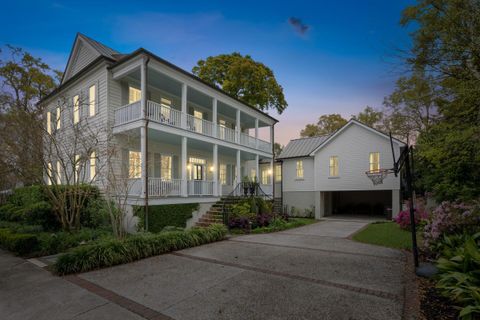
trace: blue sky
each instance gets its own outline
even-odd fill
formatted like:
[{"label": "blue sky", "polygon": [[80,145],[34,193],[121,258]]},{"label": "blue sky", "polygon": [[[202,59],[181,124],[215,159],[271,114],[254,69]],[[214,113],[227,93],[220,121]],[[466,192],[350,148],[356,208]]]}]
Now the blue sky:
[{"label": "blue sky", "polygon": [[[143,47],[189,71],[199,59],[212,55],[237,51],[243,54],[248,54],[272,68],[284,91],[289,107],[281,116],[273,112],[269,113],[281,120],[276,129],[276,140],[285,145],[291,138],[299,137],[299,131],[308,123],[312,123],[322,114],[339,113],[347,118],[363,109],[367,105],[380,108],[384,97],[392,91],[395,80],[403,71],[395,55],[395,49],[409,46],[408,30],[400,27],[398,22],[403,8],[413,2],[405,0],[393,1],[377,0],[351,1],[185,1],[116,1],[15,1],[3,2],[0,14],[0,45],[10,44],[24,48],[43,59],[53,67],[63,70],[76,33],[81,32],[121,52],[128,52]],[[303,34],[288,21],[292,16],[300,19],[306,30]]]}]

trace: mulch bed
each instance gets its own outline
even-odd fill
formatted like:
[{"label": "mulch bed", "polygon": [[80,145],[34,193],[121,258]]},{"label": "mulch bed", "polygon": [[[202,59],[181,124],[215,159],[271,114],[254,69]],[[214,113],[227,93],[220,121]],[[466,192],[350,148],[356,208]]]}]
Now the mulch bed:
[{"label": "mulch bed", "polygon": [[420,319],[431,320],[429,319],[448,320],[455,320],[458,316],[459,310],[454,308],[452,302],[448,299],[442,296],[437,288],[435,288],[435,283],[431,280],[423,278],[417,277],[418,290],[418,294],[420,302]]}]

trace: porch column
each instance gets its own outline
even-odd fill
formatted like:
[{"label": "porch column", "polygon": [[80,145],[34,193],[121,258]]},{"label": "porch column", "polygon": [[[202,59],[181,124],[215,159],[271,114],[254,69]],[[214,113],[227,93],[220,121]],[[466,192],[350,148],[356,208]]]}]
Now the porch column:
[{"label": "porch column", "polygon": [[213,146],[213,189],[214,187],[213,194],[214,196],[218,196],[219,195],[218,178],[218,146],[219,145],[215,144]]},{"label": "porch column", "polygon": [[182,137],[181,150],[181,195],[182,197],[186,197],[188,196],[187,189],[187,139],[186,137]]},{"label": "porch column", "polygon": [[213,98],[212,103],[212,113],[213,131],[213,136],[216,137],[218,136],[217,123],[218,123],[217,116],[217,99],[215,98]]},{"label": "porch column", "polygon": [[241,177],[241,151],[239,150],[237,150],[236,155],[236,182],[234,187],[240,183],[242,178]]},{"label": "porch column", "polygon": [[185,129],[187,126],[187,116],[186,118],[187,110],[187,86],[184,82],[180,85],[182,86],[181,91],[181,127]]},{"label": "porch column", "polygon": [[255,119],[255,147],[258,149],[259,142],[258,141],[259,125],[259,120],[257,119]]},{"label": "porch column", "polygon": [[141,127],[140,132],[141,165],[141,181],[142,189],[141,198],[147,199],[148,186],[147,167],[148,169],[147,163],[148,161],[147,156],[148,152],[147,147],[148,140],[147,133],[147,124],[146,120],[147,114],[147,69],[146,60],[143,58],[140,70],[141,90],[141,115],[144,123]]},{"label": "porch column", "polygon": [[240,143],[240,137],[241,125],[240,120],[241,114],[239,109],[237,109],[236,112],[236,139],[237,143]]},{"label": "porch column", "polygon": [[258,153],[255,157],[255,178],[257,182],[260,182],[259,176],[260,178],[259,171],[259,157]]}]

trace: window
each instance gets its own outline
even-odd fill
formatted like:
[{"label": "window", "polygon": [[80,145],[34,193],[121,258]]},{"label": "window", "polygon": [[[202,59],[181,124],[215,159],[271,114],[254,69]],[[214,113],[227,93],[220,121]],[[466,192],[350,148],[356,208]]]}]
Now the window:
[{"label": "window", "polygon": [[195,131],[201,133],[203,132],[202,128],[203,120],[202,122],[203,117],[203,113],[200,111],[194,110],[194,125]]},{"label": "window", "polygon": [[161,155],[161,175],[162,179],[167,180],[171,180],[172,178],[172,157],[170,156]]},{"label": "window", "polygon": [[191,178],[194,180],[204,180],[204,168],[206,164],[206,160],[204,159],[196,158],[193,157],[189,158],[189,167],[191,171]]},{"label": "window", "polygon": [[52,132],[51,115],[51,112],[47,112],[47,130],[48,134],[51,134]]},{"label": "window", "polygon": [[222,185],[226,185],[227,183],[227,168],[226,164],[220,164],[219,173],[219,178],[220,182]]},{"label": "window", "polygon": [[129,104],[136,102],[141,100],[141,90],[137,89],[133,87],[129,87]]},{"label": "window", "polygon": [[56,172],[57,184],[59,184],[60,185],[62,180],[61,171],[61,163],[62,162],[58,161],[56,163]]},{"label": "window", "polygon": [[129,178],[141,178],[141,153],[136,151],[129,151]]},{"label": "window", "polygon": [[281,165],[276,165],[275,168],[275,181],[280,182],[282,179],[282,169]]},{"label": "window", "polygon": [[47,166],[47,183],[48,185],[52,185],[52,163],[48,163]]},{"label": "window", "polygon": [[94,150],[90,155],[90,164],[89,162],[90,168],[90,180],[94,180],[96,175],[96,155]]},{"label": "window", "polygon": [[299,178],[303,178],[304,176],[303,162],[304,161],[300,160],[296,162],[296,177]]},{"label": "window", "polygon": [[74,181],[77,182],[78,182],[79,177],[80,165],[80,155],[75,155],[74,172]]},{"label": "window", "polygon": [[60,107],[57,107],[56,110],[56,129],[60,129],[61,127],[61,111]]},{"label": "window", "polygon": [[338,177],[339,173],[339,167],[338,160],[338,156],[332,156],[330,157],[329,166],[329,171],[330,177]]},{"label": "window", "polygon": [[369,170],[372,171],[379,171],[380,169],[380,157],[379,152],[371,152],[369,156]]},{"label": "window", "polygon": [[219,122],[219,138],[225,140],[225,133],[226,129],[225,129],[227,125],[226,121],[222,119],[220,119]]},{"label": "window", "polygon": [[79,95],[75,95],[73,98],[73,116],[74,124],[78,123],[80,119],[80,112],[79,99]]},{"label": "window", "polygon": [[256,169],[251,169],[250,172],[250,177],[252,180],[256,180],[257,175],[256,173]]},{"label": "window", "polygon": [[89,116],[94,116],[96,113],[96,87],[95,85],[91,85],[89,89]]},{"label": "window", "polygon": [[171,117],[171,100],[163,98],[161,98],[161,109],[160,114],[161,112],[161,118],[162,122],[165,121],[170,121]]},{"label": "window", "polygon": [[262,169],[261,176],[261,184],[265,185],[269,184],[269,169]]}]

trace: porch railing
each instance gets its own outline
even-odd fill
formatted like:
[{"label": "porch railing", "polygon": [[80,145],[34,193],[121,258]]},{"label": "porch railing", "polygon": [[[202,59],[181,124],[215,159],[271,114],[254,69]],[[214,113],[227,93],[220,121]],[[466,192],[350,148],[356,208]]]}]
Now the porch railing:
[{"label": "porch railing", "polygon": [[149,196],[156,196],[160,197],[173,196],[181,196],[182,183],[182,179],[175,179],[167,180],[160,178],[148,178],[148,188]]},{"label": "porch railing", "polygon": [[[213,122],[204,119],[198,118],[188,114],[184,114],[180,111],[171,107],[167,106],[148,100],[147,103],[147,114],[152,121],[175,127],[182,128],[182,117],[185,117],[186,121],[184,129],[201,134],[221,139],[225,141],[236,143],[267,152],[272,152],[271,143],[256,138],[242,132],[237,138],[237,132],[233,129],[221,126],[215,126]],[[115,118],[115,125],[121,125],[136,120],[141,119],[141,101],[136,101],[115,110],[114,116]]]},{"label": "porch railing", "polygon": [[147,105],[148,115],[150,120],[169,125],[177,127],[181,127],[181,112],[171,107],[166,106],[152,101],[147,101]]},{"label": "porch railing", "polygon": [[187,130],[202,134],[209,136],[213,136],[213,123],[209,121],[186,114],[187,122]]},{"label": "porch railing", "polygon": [[140,119],[141,115],[140,101],[135,101],[137,102],[134,102],[119,108],[115,110],[115,124],[122,124],[127,123],[134,120]]},{"label": "porch railing", "polygon": [[231,142],[235,143],[237,139],[236,138],[236,133],[233,129],[221,126],[218,126],[217,129],[217,137],[220,139]]},{"label": "porch railing", "polygon": [[193,180],[189,180],[188,183],[188,194],[190,195],[194,195],[198,196],[203,195],[213,195],[214,185],[213,181]]}]

